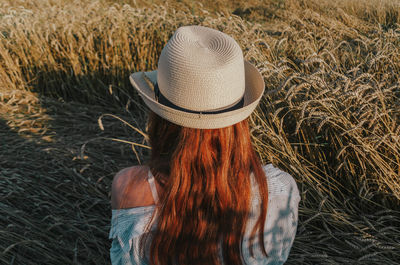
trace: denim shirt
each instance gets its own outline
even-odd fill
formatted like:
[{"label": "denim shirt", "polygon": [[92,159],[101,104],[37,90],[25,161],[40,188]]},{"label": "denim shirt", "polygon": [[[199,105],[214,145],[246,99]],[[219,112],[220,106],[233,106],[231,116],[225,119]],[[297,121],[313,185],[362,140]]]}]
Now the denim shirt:
[{"label": "denim shirt", "polygon": [[[295,181],[291,175],[274,167],[271,163],[263,167],[267,177],[268,189],[268,204],[266,220],[264,230],[264,241],[268,258],[263,255],[259,246],[258,239],[254,240],[253,256],[250,255],[248,247],[252,230],[259,216],[260,198],[258,188],[253,176],[251,179],[252,186],[251,207],[250,216],[246,225],[246,229],[242,244],[242,252],[244,260],[247,264],[270,264],[272,265],[283,264],[287,259],[296,234],[298,218],[298,206],[300,199],[299,192]],[[146,231],[147,226],[155,209],[155,205],[123,209],[118,209],[112,210],[111,228],[109,234],[109,238],[112,239],[112,245],[110,251],[110,257],[113,265],[131,265],[138,264],[145,265],[149,264],[148,260],[139,254],[139,244],[140,238]],[[155,221],[150,227],[151,230],[156,229]]]}]

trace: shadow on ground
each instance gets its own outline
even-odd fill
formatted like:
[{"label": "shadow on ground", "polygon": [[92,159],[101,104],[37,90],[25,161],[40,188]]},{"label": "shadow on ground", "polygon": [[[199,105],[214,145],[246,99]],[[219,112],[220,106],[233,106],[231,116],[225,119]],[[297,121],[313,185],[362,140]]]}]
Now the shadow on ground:
[{"label": "shadow on ground", "polygon": [[[1,225],[0,244],[3,250],[0,258],[1,264],[109,264],[109,247],[108,232],[111,215],[109,202],[111,181],[114,174],[122,168],[139,162],[130,145],[107,140],[103,137],[110,137],[143,143],[143,138],[116,119],[103,117],[104,132],[99,128],[98,119],[102,114],[109,113],[114,114],[143,129],[143,125],[138,122],[144,118],[134,120],[134,112],[127,113],[121,106],[106,107],[73,102],[66,102],[43,96],[38,96],[41,107],[49,117],[41,126],[45,127],[39,135],[21,127],[25,120],[34,123],[35,115],[20,113],[0,113],[0,221]],[[136,148],[139,157],[146,157],[146,150]]]}]

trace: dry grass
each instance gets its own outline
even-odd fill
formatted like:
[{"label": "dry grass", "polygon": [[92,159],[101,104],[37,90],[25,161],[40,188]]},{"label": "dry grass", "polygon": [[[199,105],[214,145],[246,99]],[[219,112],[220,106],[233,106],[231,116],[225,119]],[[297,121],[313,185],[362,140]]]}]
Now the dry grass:
[{"label": "dry grass", "polygon": [[252,119],[255,146],[265,162],[270,161],[291,173],[298,182],[302,197],[298,232],[288,264],[400,264],[400,87],[400,34],[398,4],[394,1],[293,1],[204,1],[203,5],[187,0],[171,2],[166,7],[156,0],[150,5],[145,1],[85,1],[72,3],[61,0],[43,1],[7,1],[0,4],[0,220],[0,262],[6,264],[108,264],[109,194],[112,175],[120,168],[133,163],[141,163],[148,154],[147,148],[112,142],[109,137],[146,145],[142,134],[108,115],[103,118],[104,132],[99,129],[97,121],[103,113],[113,113],[126,120],[141,131],[145,130],[145,107],[128,83],[128,74],[137,70],[155,69],[161,49],[177,27],[188,24],[199,24],[219,29],[233,36],[242,46],[246,58],[256,64],[264,76],[267,92]]}]

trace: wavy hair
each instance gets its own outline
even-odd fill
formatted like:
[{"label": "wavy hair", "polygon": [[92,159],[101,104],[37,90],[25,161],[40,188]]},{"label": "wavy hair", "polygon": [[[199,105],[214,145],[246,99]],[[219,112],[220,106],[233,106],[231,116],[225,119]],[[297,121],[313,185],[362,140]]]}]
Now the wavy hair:
[{"label": "wavy hair", "polygon": [[[150,111],[148,126],[149,141],[152,149],[149,165],[157,181],[163,188],[156,214],[157,228],[153,233],[143,236],[141,243],[141,250],[146,245],[150,245],[149,250],[150,264],[154,265],[175,264],[227,264],[238,265],[244,263],[241,249],[242,241],[250,211],[251,203],[251,184],[250,175],[252,171],[261,196],[260,215],[252,231],[251,238],[258,238],[262,252],[267,256],[265,249],[263,237],[267,209],[268,195],[268,189],[265,175],[260,160],[251,143],[249,128],[247,119],[228,127],[217,129],[196,129],[179,126],[164,119]],[[249,243],[250,253],[254,253]],[[144,242],[151,238],[151,242],[146,243]]]}]

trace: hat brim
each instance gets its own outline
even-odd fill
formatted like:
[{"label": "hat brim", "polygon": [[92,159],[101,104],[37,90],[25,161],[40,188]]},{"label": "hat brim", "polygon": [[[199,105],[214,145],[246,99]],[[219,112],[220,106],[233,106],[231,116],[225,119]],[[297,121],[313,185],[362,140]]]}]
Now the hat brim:
[{"label": "hat brim", "polygon": [[[245,75],[245,82],[244,103],[243,107],[235,110],[214,114],[203,114],[191,113],[175,109],[162,104],[156,101],[153,89],[146,81],[143,77],[143,72],[137,72],[130,75],[130,81],[134,88],[137,90],[147,106],[154,112],[160,116],[171,122],[185,127],[203,129],[211,129],[227,127],[243,120],[249,116],[254,111],[263,95],[265,85],[262,76],[256,68],[252,64],[247,61],[244,61]],[[150,79],[153,84],[157,83],[157,70],[149,72],[145,72],[146,76]]]}]

